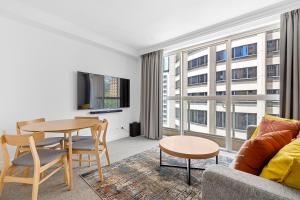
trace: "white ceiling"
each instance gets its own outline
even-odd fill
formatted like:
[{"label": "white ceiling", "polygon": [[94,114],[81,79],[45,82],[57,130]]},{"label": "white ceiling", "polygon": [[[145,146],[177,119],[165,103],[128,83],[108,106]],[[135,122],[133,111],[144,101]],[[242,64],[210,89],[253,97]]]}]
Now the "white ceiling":
[{"label": "white ceiling", "polygon": [[281,2],[283,0],[25,0],[15,0],[17,2],[60,18],[94,33],[132,48],[138,51],[146,48],[180,36],[235,17]]}]

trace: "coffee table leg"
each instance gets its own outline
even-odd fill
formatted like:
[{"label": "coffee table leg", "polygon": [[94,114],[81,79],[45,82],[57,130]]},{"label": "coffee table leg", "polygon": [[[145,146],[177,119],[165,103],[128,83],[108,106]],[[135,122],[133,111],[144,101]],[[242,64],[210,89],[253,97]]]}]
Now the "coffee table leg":
[{"label": "coffee table leg", "polygon": [[160,167],[162,163],[162,152],[160,148]]},{"label": "coffee table leg", "polygon": [[216,157],[216,164],[218,164],[218,154]]},{"label": "coffee table leg", "polygon": [[188,159],[187,164],[187,182],[189,186],[190,184],[190,178],[191,174],[189,173],[191,173],[190,168],[191,161],[192,160]]}]

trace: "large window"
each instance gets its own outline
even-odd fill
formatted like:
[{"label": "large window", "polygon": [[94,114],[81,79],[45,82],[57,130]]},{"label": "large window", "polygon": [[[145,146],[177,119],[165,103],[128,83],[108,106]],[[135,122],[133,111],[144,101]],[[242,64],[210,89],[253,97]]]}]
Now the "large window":
[{"label": "large window", "polygon": [[208,65],[207,64],[208,60],[208,56],[206,55],[190,60],[189,62],[188,60],[188,70],[189,70],[200,67]]},{"label": "large window", "polygon": [[232,48],[232,58],[234,59],[238,59],[245,58],[251,56],[255,56],[257,53],[257,44],[255,43],[253,44],[244,45]]},{"label": "large window", "polygon": [[[208,42],[172,52],[167,52],[165,57],[168,57],[169,71],[166,75],[168,87],[163,86],[164,95],[167,94],[164,98],[163,105],[164,126],[167,130],[165,134],[170,135],[174,128],[176,134],[189,134],[212,139],[221,142],[226,148],[237,150],[242,143],[242,141],[247,139],[246,128],[250,125],[257,125],[266,113],[277,116],[279,113],[279,94],[280,88],[279,69],[280,57],[276,54],[268,55],[268,52],[275,52],[277,48],[273,48],[278,43],[280,35],[279,30],[269,27],[255,30],[238,35],[219,40]],[[277,42],[269,42],[273,40]]]},{"label": "large window", "polygon": [[193,123],[204,125],[207,125],[207,111],[201,110],[190,110],[190,121]]},{"label": "large window", "polygon": [[233,69],[232,72],[232,80],[239,80],[252,79],[256,79],[257,77],[257,67],[248,67],[246,68]]},{"label": "large window", "polygon": [[203,74],[194,76],[188,78],[188,85],[190,86],[195,85],[206,84],[207,82],[207,74]]}]

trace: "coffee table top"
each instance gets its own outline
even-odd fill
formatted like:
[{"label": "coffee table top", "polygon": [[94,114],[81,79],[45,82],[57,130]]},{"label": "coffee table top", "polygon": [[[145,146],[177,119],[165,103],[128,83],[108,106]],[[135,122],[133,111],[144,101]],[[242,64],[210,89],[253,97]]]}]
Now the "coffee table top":
[{"label": "coffee table top", "polygon": [[204,138],[193,136],[171,136],[163,138],[159,143],[159,146],[162,151],[170,155],[177,157],[189,159],[205,159],[213,157],[218,155],[219,151],[219,145],[216,143],[210,140]]}]

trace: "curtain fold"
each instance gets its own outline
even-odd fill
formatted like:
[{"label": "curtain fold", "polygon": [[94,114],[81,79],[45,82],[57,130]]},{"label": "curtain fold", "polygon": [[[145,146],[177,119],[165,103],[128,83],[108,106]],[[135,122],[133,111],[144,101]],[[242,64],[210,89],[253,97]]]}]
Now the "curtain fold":
[{"label": "curtain fold", "polygon": [[300,45],[300,8],[283,14],[281,15],[280,32],[280,115],[285,118],[300,119],[300,107],[299,103],[300,95],[300,53],[299,49]]},{"label": "curtain fold", "polygon": [[144,136],[150,139],[159,139],[162,137],[161,128],[161,109],[162,101],[161,97],[162,97],[161,91],[162,81],[162,58],[163,54],[162,49],[158,51],[153,52],[143,55],[142,54],[141,85],[141,106],[140,111],[141,131]]}]

